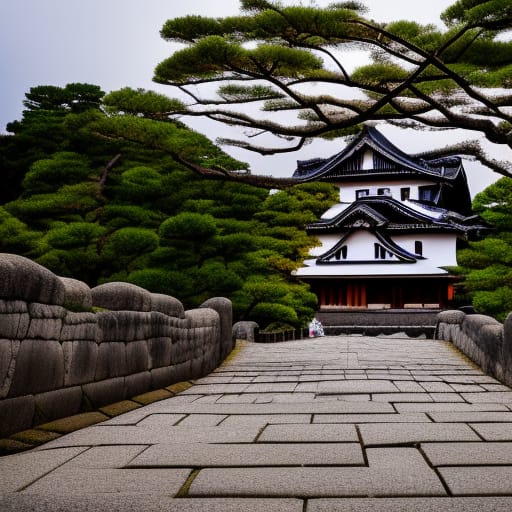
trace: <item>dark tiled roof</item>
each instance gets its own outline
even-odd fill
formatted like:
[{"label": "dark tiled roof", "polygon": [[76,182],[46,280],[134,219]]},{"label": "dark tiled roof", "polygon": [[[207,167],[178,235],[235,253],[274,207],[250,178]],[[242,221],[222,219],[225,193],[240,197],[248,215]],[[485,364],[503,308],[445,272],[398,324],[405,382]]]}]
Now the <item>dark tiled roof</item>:
[{"label": "dark tiled roof", "polygon": [[[297,168],[293,176],[299,181],[308,181],[328,178],[330,173],[340,166],[344,161],[348,160],[359,150],[366,145],[373,149],[384,157],[395,163],[401,173],[421,174],[439,178],[443,180],[454,180],[462,169],[460,157],[454,157],[438,158],[430,160],[415,158],[405,153],[393,144],[374,127],[365,126],[361,134],[340,152],[328,158],[317,158],[297,162]],[[375,170],[366,170],[360,169],[346,174],[352,176],[360,174],[374,174]],[[389,169],[381,171],[385,175],[392,175],[397,171]],[[338,171],[336,177],[343,175],[343,171]]]},{"label": "dark tiled roof", "polygon": [[307,231],[311,234],[316,234],[328,232],[338,232],[357,227],[362,227],[374,229],[383,229],[394,232],[417,232],[421,231],[438,232],[453,232],[470,235],[474,232],[488,231],[488,226],[477,216],[465,217],[454,212],[439,208],[431,208],[433,216],[420,212],[393,198],[384,196],[363,198],[354,202],[346,209],[333,218],[319,221],[307,226]]}]

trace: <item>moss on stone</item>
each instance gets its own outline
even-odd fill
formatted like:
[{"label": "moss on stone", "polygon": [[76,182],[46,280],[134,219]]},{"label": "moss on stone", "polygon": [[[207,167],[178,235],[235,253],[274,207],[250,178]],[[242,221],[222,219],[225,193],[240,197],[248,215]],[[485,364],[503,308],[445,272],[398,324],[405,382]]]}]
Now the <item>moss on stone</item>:
[{"label": "moss on stone", "polygon": [[167,389],[160,389],[138,395],[132,399],[140,404],[145,405],[161,400],[172,397],[174,394]]},{"label": "moss on stone", "polygon": [[12,454],[27,450],[33,448],[33,445],[21,442],[13,439],[6,438],[4,439],[0,439],[0,456]]},{"label": "moss on stone", "polygon": [[110,418],[108,416],[100,412],[88,412],[56,420],[37,426],[37,429],[65,434],[102,422]]},{"label": "moss on stone", "polygon": [[173,394],[177,394],[184,391],[192,386],[192,383],[191,383],[187,381],[183,381],[171,385],[166,387],[165,389],[169,391]]},{"label": "moss on stone", "polygon": [[109,416],[110,417],[114,417],[120,415],[138,408],[142,407],[141,404],[131,400],[122,400],[124,401],[117,402],[100,408],[99,411]]},{"label": "moss on stone", "polygon": [[61,436],[61,434],[54,432],[36,429],[28,429],[12,435],[8,438],[21,442],[33,445],[38,445],[55,439]]}]

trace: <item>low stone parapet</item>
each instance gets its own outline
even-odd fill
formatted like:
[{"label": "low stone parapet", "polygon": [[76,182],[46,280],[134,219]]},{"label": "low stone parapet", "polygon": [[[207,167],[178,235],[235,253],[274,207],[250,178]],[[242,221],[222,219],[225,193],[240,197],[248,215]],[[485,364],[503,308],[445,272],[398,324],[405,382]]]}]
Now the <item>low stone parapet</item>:
[{"label": "low stone parapet", "polygon": [[437,316],[436,338],[451,342],[486,372],[508,385],[512,385],[512,312],[502,324],[490,316],[475,314],[467,314],[462,311],[455,310],[442,312]]},{"label": "low stone parapet", "polygon": [[175,383],[199,377],[210,372],[230,353],[234,345],[231,333],[232,311],[231,302],[224,298],[212,298],[196,310],[185,311],[180,301],[173,297],[152,293],[129,283],[109,283],[90,289],[85,283],[72,279],[59,277],[43,267],[23,257],[10,254],[0,254],[0,436],[5,436],[41,423],[95,408]]}]

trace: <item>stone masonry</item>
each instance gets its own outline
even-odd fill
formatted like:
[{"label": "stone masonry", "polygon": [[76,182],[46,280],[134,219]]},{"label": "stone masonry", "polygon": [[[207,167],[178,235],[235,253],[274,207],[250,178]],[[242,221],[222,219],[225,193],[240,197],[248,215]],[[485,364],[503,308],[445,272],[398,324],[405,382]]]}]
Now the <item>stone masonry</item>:
[{"label": "stone masonry", "polygon": [[383,512],[417,511],[428,512],[503,512],[512,510],[512,390],[484,373],[448,342],[436,340],[415,339],[395,335],[375,337],[353,336],[326,337],[267,345],[242,342],[227,362],[178,395],[59,438],[28,452],[0,458],[0,509],[4,512],[45,511],[163,511],[366,512],[372,510]]},{"label": "stone masonry", "polygon": [[152,293],[129,283],[107,283],[91,289],[84,283],[73,279],[61,278],[28,259],[13,254],[0,254],[0,437],[55,419],[93,409],[181,381],[205,375],[219,364],[233,348],[231,328],[232,314],[230,301],[223,298],[210,299],[198,309],[185,311],[181,302],[173,297]]}]

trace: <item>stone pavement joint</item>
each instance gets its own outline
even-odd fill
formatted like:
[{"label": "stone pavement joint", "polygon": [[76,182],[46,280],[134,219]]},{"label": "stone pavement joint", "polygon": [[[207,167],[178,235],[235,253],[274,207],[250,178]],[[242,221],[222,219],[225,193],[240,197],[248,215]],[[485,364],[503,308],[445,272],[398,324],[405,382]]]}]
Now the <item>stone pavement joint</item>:
[{"label": "stone pavement joint", "polygon": [[4,512],[115,511],[302,512],[404,512],[475,512],[483,510],[512,511],[512,390],[485,374],[444,341],[395,337],[338,336],[270,344],[243,343],[216,371],[198,381],[178,383],[71,419],[58,420],[14,435],[6,441],[14,448],[41,445],[28,451],[0,458],[0,510]]}]

